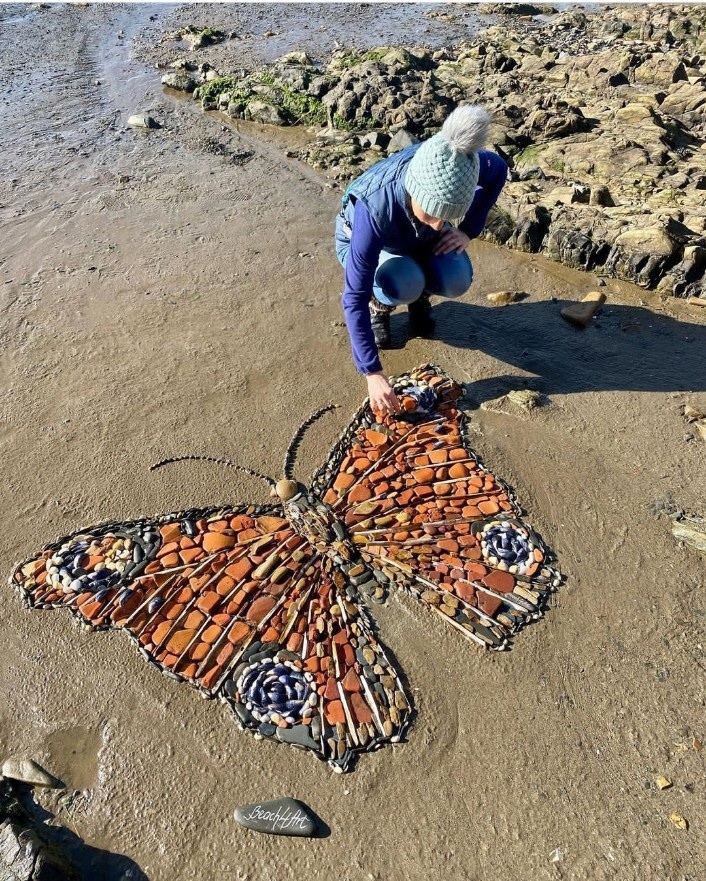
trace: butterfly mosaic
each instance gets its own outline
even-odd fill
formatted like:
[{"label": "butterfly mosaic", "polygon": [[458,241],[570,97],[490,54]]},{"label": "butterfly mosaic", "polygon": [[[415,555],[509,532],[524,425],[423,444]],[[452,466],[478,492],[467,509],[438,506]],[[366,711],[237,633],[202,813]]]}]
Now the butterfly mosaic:
[{"label": "butterfly mosaic", "polygon": [[284,478],[277,482],[249,469],[234,466],[271,484],[274,504],[195,509],[150,519],[105,524],[82,530],[47,546],[39,555],[17,567],[11,579],[33,608],[66,607],[90,627],[126,630],[146,659],[171,677],[191,683],[207,697],[220,698],[232,709],[241,726],[256,734],[312,751],[338,770],[347,770],[357,754],[400,740],[411,719],[410,698],[377,633],[370,604],[384,602],[391,588],[400,588],[446,622],[450,628],[481,647],[502,650],[521,626],[541,616],[549,595],[561,581],[547,548],[527,523],[508,487],[485,469],[467,442],[465,415],[457,408],[462,388],[436,366],[425,365],[393,382],[403,410],[398,416],[376,416],[367,403],[357,412],[308,488],[292,478],[296,449],[307,427],[329,407],[319,411],[298,430],[285,456]]}]

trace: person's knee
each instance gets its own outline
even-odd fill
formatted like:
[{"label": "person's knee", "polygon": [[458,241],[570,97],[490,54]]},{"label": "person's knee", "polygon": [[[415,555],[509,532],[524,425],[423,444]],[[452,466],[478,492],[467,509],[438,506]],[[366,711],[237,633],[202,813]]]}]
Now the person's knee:
[{"label": "person's knee", "polygon": [[425,275],[418,263],[410,257],[404,256],[396,256],[387,260],[378,267],[375,276],[375,285],[379,287],[392,304],[407,304],[415,301],[420,297],[425,287]]},{"label": "person's knee", "polygon": [[427,269],[427,290],[431,293],[446,297],[454,298],[460,296],[467,291],[473,281],[473,270],[471,261],[467,254],[464,252],[460,254],[450,254],[438,256],[432,256],[429,261]]}]

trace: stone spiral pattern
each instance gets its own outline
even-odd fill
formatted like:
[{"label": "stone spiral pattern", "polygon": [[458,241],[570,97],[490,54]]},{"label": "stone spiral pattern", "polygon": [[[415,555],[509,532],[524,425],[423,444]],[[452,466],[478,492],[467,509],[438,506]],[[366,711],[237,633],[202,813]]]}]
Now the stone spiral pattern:
[{"label": "stone spiral pattern", "polygon": [[526,574],[530,566],[535,562],[534,551],[535,547],[531,541],[527,530],[509,522],[493,521],[485,526],[480,535],[481,541],[481,549],[484,559],[499,569],[522,575]]},{"label": "stone spiral pattern", "polygon": [[403,400],[403,408],[416,415],[424,416],[428,415],[434,411],[436,407],[438,399],[434,390],[425,382],[416,383],[408,381],[395,383],[394,388],[395,392],[400,398],[412,402],[413,408],[407,406]]},{"label": "stone spiral pattern", "polygon": [[317,697],[311,675],[303,672],[291,662],[269,658],[251,665],[244,670],[238,681],[237,690],[247,709],[259,722],[283,723],[293,725],[310,716],[317,701]]},{"label": "stone spiral pattern", "polygon": [[[48,561],[47,576],[49,583],[62,590],[64,594],[82,593],[87,591],[99,593],[108,590],[119,581],[128,561],[132,561],[131,543],[129,539],[124,540],[111,536],[102,541],[84,538],[62,545]],[[98,563],[92,565],[92,558],[97,554],[104,558]]]},{"label": "stone spiral pattern", "polygon": [[429,413],[435,409],[437,401],[437,397],[433,389],[427,386],[423,388],[419,386],[415,386],[404,393],[414,399],[417,403],[417,410],[422,412]]}]

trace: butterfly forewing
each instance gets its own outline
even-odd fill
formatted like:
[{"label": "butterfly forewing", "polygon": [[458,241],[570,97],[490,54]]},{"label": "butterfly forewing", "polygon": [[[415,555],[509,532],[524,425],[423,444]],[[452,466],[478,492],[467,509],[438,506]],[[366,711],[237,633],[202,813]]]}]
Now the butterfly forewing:
[{"label": "butterfly forewing", "polygon": [[[364,407],[336,451],[338,466],[324,493],[324,498],[341,517],[364,559],[378,568],[476,642],[495,648],[505,647],[507,635],[540,612],[548,591],[558,584],[559,574],[547,565],[548,552],[534,532],[519,519],[520,510],[507,487],[484,468],[466,441],[464,415],[456,408],[461,389],[437,368],[429,366],[401,379],[396,386],[404,408],[401,417],[376,418]],[[432,389],[426,412],[419,412],[408,389]]]},{"label": "butterfly forewing", "polygon": [[66,607],[92,627],[124,629],[137,641],[142,654],[168,674],[192,683],[209,696],[222,695],[245,726],[263,735],[310,749],[344,769],[355,753],[399,736],[407,719],[408,702],[393,666],[388,661],[354,592],[316,549],[293,530],[278,508],[262,513],[244,508],[223,508],[85,529],[49,546],[36,558],[17,567],[13,577],[32,607]]},{"label": "butterfly forewing", "polygon": [[49,546],[40,556],[18,567],[13,578],[32,606],[67,606],[94,628],[113,627],[127,630],[138,642],[143,652],[160,666],[210,692],[239,646],[266,630],[274,639],[292,572],[315,554],[275,510],[254,517],[252,508],[222,508],[169,515],[159,520],[105,525],[84,530]]}]

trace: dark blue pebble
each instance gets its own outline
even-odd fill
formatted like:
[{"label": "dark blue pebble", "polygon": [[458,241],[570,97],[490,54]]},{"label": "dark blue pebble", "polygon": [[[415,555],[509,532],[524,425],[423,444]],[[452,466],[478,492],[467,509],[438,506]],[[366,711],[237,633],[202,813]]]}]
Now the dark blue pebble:
[{"label": "dark blue pebble", "polygon": [[163,603],[163,599],[160,597],[155,597],[148,603],[148,613],[151,614],[155,612]]},{"label": "dark blue pebble", "polygon": [[240,686],[242,690],[247,690],[252,682],[254,677],[254,671],[249,671],[244,674],[241,681]]},{"label": "dark blue pebble", "polygon": [[305,702],[301,700],[292,700],[286,702],[285,706],[287,711],[287,715],[294,713],[299,713],[303,707]]}]

